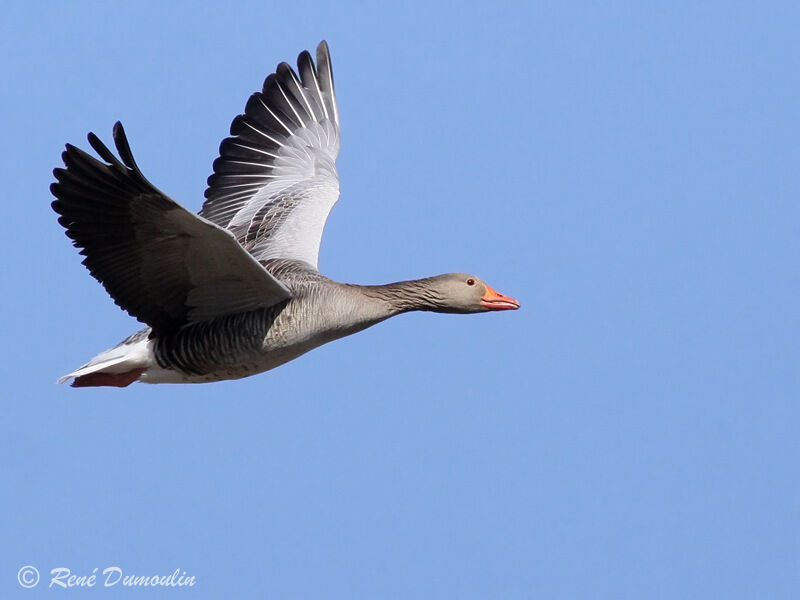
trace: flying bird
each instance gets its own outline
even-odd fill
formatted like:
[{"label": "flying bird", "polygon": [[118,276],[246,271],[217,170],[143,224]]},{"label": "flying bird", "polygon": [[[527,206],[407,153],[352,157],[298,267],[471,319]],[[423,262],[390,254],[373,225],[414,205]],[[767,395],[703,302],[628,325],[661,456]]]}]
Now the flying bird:
[{"label": "flying bird", "polygon": [[214,163],[201,211],[197,215],[175,202],[146,179],[135,162],[123,126],[117,121],[112,132],[118,157],[91,132],[87,140],[101,160],[68,143],[62,156],[65,167],[54,169],[53,208],[88,269],[120,307],[148,326],[59,380],[73,379],[72,386],[126,386],[136,381],[148,383],[198,383],[241,378],[272,369],[323,344],[354,333],[403,312],[476,313],[520,308],[519,302],[494,290],[472,274],[454,273],[384,285],[358,285],[335,282],[318,272],[318,253],[325,222],[340,193],[335,162],[340,148],[340,125],[328,46],[323,40],[316,49],[316,64],[307,50],[299,54],[296,71],[284,61],[266,78],[262,90],[249,97],[244,113],[236,117]]}]

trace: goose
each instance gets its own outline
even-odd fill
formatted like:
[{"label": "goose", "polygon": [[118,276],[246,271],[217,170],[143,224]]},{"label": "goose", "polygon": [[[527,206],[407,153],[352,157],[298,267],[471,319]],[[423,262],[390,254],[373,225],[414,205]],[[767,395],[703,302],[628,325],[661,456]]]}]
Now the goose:
[{"label": "goose", "polygon": [[298,55],[296,71],[284,61],[266,78],[262,90],[251,95],[244,112],[233,119],[229,137],[223,140],[198,215],[184,208],[149,182],[137,166],[121,122],[112,129],[117,156],[91,132],[87,140],[101,160],[68,143],[62,157],[65,168],[55,168],[52,207],[92,276],[100,282],[117,305],[147,326],[59,380],[72,380],[72,387],[127,386],[132,383],[200,383],[242,378],[273,369],[321,345],[362,330],[398,314],[413,311],[465,314],[518,309],[519,301],[499,293],[472,274],[454,273],[384,285],[358,285],[335,282],[318,272],[318,253],[325,222],[340,193],[335,162],[340,148],[340,126],[328,45],[323,40],[316,49],[316,64],[307,50]]}]

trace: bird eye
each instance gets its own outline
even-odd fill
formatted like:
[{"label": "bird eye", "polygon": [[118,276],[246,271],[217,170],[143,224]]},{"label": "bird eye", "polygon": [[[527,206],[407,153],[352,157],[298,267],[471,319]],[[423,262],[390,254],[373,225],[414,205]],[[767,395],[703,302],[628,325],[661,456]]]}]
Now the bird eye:
[{"label": "bird eye", "polygon": [[467,285],[471,286],[475,284],[475,280],[472,278],[468,278],[466,281]]}]

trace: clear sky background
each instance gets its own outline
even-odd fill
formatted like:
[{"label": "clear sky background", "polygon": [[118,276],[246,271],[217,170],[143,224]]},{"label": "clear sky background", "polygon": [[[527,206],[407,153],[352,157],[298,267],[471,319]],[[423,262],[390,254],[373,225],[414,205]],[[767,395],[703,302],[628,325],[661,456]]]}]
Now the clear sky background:
[{"label": "clear sky background", "polygon": [[[238,3],[7,3],[0,21],[0,170],[2,174],[2,359],[0,597],[55,597],[46,572],[62,565],[81,575],[116,564],[128,574],[167,574],[179,568],[198,578],[194,590],[134,590],[125,597],[282,598],[797,598],[800,594],[800,310],[800,107],[800,11],[795,3],[580,3],[396,2],[388,6],[293,1]],[[197,211],[221,138],[268,73],[324,38],[330,42],[342,121],[341,200],[331,214],[321,248],[320,270],[341,282],[379,283],[454,271],[472,272],[523,303],[520,311],[472,316],[410,314],[323,347],[275,371],[239,381],[196,386],[132,386],[126,389],[70,389],[54,380],[138,328],[89,275],[50,210],[49,185],[66,141],[85,147],[88,130],[109,142],[113,123],[122,120],[147,178],[180,202]],[[38,588],[24,591],[16,581],[17,569],[30,563],[43,573]],[[120,590],[73,591],[74,597],[118,597]]]}]

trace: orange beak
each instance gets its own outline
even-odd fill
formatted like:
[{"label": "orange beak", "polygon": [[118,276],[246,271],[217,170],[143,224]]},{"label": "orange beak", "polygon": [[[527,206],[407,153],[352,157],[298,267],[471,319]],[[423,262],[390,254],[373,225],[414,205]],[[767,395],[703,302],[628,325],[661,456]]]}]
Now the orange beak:
[{"label": "orange beak", "polygon": [[487,285],[485,294],[481,299],[481,305],[490,310],[515,310],[519,308],[520,304],[517,300],[499,293],[495,290]]}]

